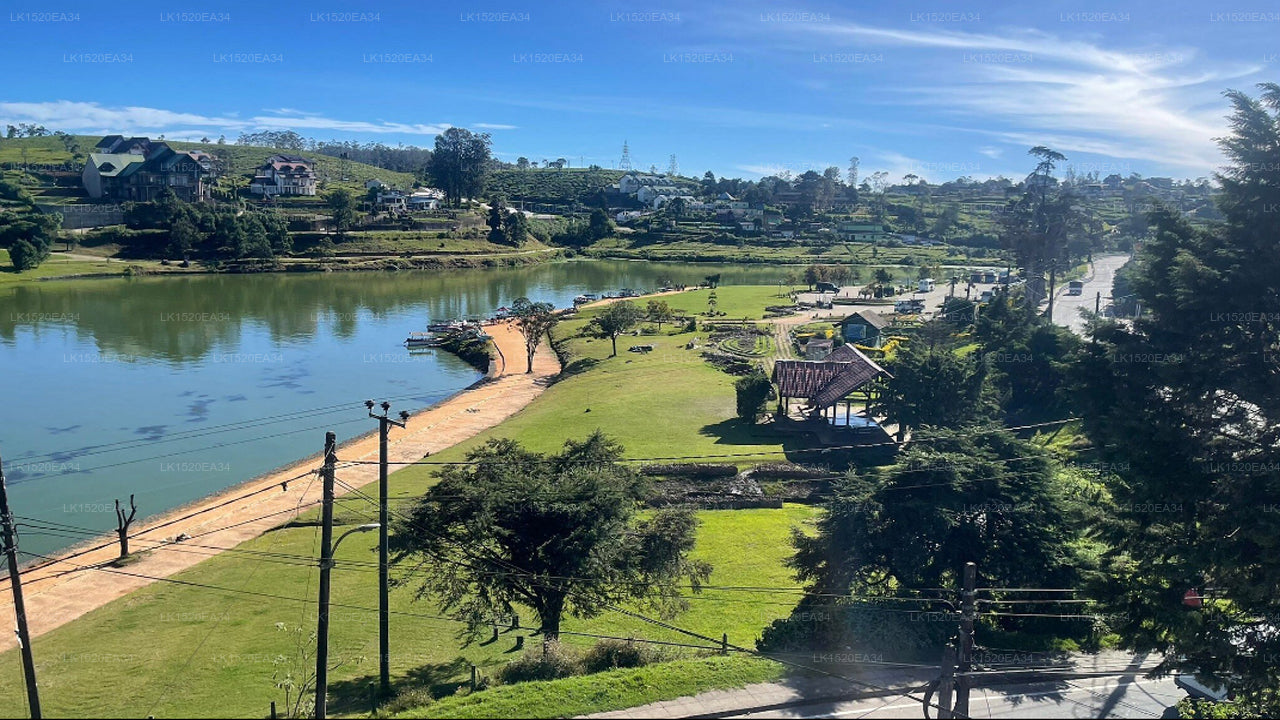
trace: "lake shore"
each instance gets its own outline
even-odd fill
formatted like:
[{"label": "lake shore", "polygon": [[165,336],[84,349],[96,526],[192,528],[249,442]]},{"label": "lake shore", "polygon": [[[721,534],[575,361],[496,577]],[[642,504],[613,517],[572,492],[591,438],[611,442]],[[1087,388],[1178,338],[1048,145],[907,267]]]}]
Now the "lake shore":
[{"label": "lake shore", "polygon": [[[114,535],[106,535],[38,565],[24,569],[22,576],[32,637],[41,635],[135,590],[168,577],[283,524],[319,504],[322,490],[316,471],[323,461],[319,453],[200,500],[145,520],[129,536],[135,560],[120,568],[110,566],[119,554]],[[532,373],[524,373],[525,339],[510,322],[487,327],[497,353],[485,378],[447,400],[412,417],[407,430],[392,430],[388,455],[391,463],[412,462],[464,441],[496,425],[528,405],[560,371],[560,363],[546,343],[538,348]],[[375,430],[338,446],[338,496],[378,480],[378,435]],[[0,652],[16,646],[16,637],[6,633],[0,640]],[[12,613],[12,601],[7,592],[0,600],[0,614]]]}]

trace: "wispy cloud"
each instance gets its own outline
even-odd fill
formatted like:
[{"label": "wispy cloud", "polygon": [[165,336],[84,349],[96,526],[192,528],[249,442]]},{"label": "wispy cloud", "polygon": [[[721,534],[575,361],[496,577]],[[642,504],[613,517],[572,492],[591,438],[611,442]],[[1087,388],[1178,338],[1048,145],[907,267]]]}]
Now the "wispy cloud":
[{"label": "wispy cloud", "polygon": [[471,126],[478,129],[493,130],[511,130],[518,129],[518,126],[506,124],[486,123],[475,123]]},{"label": "wispy cloud", "polygon": [[[882,106],[919,107],[1009,143],[1054,144],[1059,151],[1093,153],[1114,157],[1152,160],[1162,165],[1205,170],[1223,161],[1213,138],[1226,133],[1226,108],[1219,95],[1228,86],[1260,71],[1263,65],[1215,59],[1192,47],[1152,46],[1092,35],[1083,40],[1029,28],[1002,28],[985,33],[941,28],[897,28],[838,21],[815,23],[770,23],[767,31],[774,39],[769,45],[775,53],[812,53],[815,48],[853,48],[895,55],[895,71],[859,76],[868,84],[866,95]],[[740,18],[728,20],[722,29],[735,33],[761,33],[760,23],[748,23]],[[998,148],[984,146],[976,151],[998,159]],[[947,66],[944,81],[939,83],[938,66]]]},{"label": "wispy cloud", "polygon": [[62,130],[96,133],[119,132],[169,132],[194,127],[210,128],[209,133],[291,129],[299,131],[325,131],[358,134],[394,134],[435,136],[452,125],[448,123],[415,123],[337,119],[283,108],[246,118],[230,114],[214,116],[140,106],[104,106],[97,103],[60,100],[48,102],[0,102],[0,122],[31,122]]}]

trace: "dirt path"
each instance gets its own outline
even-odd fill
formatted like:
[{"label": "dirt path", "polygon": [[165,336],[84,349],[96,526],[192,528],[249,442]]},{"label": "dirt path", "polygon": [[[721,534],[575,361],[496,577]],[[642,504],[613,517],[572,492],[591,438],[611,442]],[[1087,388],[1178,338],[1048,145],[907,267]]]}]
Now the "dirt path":
[{"label": "dirt path", "polygon": [[[206,499],[149,519],[130,535],[131,551],[155,549],[122,571],[154,578],[171,576],[209,557],[255,537],[314,507],[321,496],[321,487],[313,471],[322,464],[319,454],[237,486]],[[497,424],[528,405],[546,386],[549,379],[560,371],[560,364],[545,342],[538,350],[532,374],[525,374],[524,337],[511,325],[501,324],[487,328],[501,354],[485,382],[411,418],[408,430],[393,430],[389,448],[390,462],[417,460],[468,439]],[[72,550],[58,560],[24,571],[22,576],[32,636],[47,632],[154,581],[145,577],[83,569],[111,562],[119,554],[112,535],[92,545],[107,544],[99,549]],[[378,480],[378,464],[343,466],[342,461],[378,460],[378,439],[376,431],[339,446],[339,481],[356,488]],[[0,617],[14,618],[10,593],[0,595]],[[0,634],[0,651],[16,647],[16,638],[11,632]],[[165,544],[182,534],[192,537],[185,543]],[[346,492],[340,484],[338,494]]]}]

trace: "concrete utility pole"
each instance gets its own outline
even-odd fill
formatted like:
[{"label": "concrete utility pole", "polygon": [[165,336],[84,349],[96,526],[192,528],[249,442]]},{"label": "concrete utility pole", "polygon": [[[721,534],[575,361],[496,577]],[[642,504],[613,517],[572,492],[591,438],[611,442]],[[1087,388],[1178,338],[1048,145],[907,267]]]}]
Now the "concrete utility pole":
[{"label": "concrete utility pole", "polygon": [[379,502],[379,653],[380,691],[383,697],[389,696],[391,690],[389,664],[389,562],[388,539],[389,518],[388,475],[388,439],[390,427],[394,425],[404,429],[410,414],[406,411],[400,411],[400,422],[388,417],[390,402],[381,402],[382,415],[372,412],[375,404],[372,399],[365,402],[370,417],[378,419],[380,433]]},{"label": "concrete utility pole", "polygon": [[971,684],[972,660],[974,641],[973,634],[976,615],[976,565],[972,562],[967,562],[964,569],[963,588],[961,599],[961,615],[959,659],[959,670],[955,693],[955,702],[952,713],[953,717],[969,717],[969,696]]},{"label": "concrete utility pole", "polygon": [[0,542],[3,546],[7,561],[17,624],[17,631],[31,718],[38,719],[42,717],[36,680],[34,663],[17,558],[17,548],[16,535],[12,514],[9,505],[2,464],[0,462],[0,532]]}]

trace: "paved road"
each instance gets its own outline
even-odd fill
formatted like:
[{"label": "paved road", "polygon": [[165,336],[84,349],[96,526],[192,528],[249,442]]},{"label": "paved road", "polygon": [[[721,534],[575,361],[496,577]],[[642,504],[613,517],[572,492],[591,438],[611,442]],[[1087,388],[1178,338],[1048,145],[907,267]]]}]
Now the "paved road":
[{"label": "paved road", "polygon": [[[1127,677],[1096,678],[1026,684],[999,690],[977,689],[971,694],[969,712],[971,718],[1148,718],[1177,717],[1173,709],[1185,693],[1176,687],[1172,679],[1151,680]],[[898,697],[820,703],[732,715],[741,718],[923,718],[922,703]]]},{"label": "paved road", "polygon": [[1084,321],[1080,309],[1094,310],[1098,292],[1102,297],[1102,308],[1109,304],[1107,299],[1111,294],[1115,272],[1128,261],[1129,255],[1107,255],[1094,258],[1092,277],[1086,280],[1083,292],[1080,296],[1067,295],[1064,289],[1056,295],[1053,321],[1060,325],[1067,327],[1077,334],[1082,334],[1084,329]]}]

